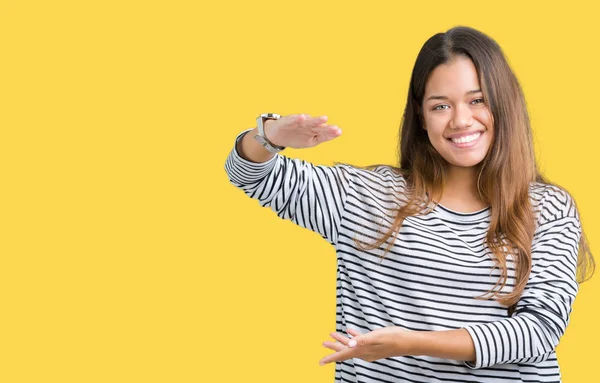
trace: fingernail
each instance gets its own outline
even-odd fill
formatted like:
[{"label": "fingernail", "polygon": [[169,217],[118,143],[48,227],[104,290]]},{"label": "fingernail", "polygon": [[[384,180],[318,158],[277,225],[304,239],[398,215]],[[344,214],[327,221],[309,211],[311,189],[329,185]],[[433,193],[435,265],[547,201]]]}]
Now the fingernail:
[{"label": "fingernail", "polygon": [[319,365],[322,366],[325,364],[325,363],[321,361],[320,363],[319,361]]},{"label": "fingernail", "polygon": [[350,340],[348,344],[349,347],[355,347],[357,343],[355,340]]}]

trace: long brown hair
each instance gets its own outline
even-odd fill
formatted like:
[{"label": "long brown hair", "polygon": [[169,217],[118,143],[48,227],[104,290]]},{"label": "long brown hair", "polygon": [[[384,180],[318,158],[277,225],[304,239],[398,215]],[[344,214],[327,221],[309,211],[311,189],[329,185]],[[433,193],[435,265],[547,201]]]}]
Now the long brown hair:
[{"label": "long brown hair", "polygon": [[[356,245],[363,250],[375,249],[388,241],[385,253],[389,252],[393,242],[387,240],[396,236],[405,217],[431,211],[442,194],[444,182],[447,176],[446,162],[431,144],[423,127],[422,106],[426,82],[433,70],[439,65],[447,62],[457,56],[464,56],[471,59],[477,71],[484,99],[493,117],[495,137],[485,158],[478,166],[479,174],[477,184],[481,200],[491,206],[490,224],[485,241],[492,254],[496,266],[501,272],[501,276],[493,288],[478,299],[495,299],[503,305],[508,306],[510,316],[527,283],[532,265],[531,247],[536,226],[534,211],[530,201],[529,190],[531,182],[550,184],[539,171],[536,163],[529,117],[521,87],[498,44],[487,35],[468,27],[455,27],[446,32],[434,35],[424,44],[417,57],[411,77],[406,105],[401,125],[401,138],[399,144],[400,168],[394,167],[406,180],[408,201],[389,215],[395,219],[387,231],[379,230],[383,236],[370,245],[355,238]],[[595,271],[595,263],[583,232],[579,245],[577,278],[580,283],[590,278]],[[499,294],[507,281],[507,254],[512,254],[515,270],[515,287],[511,293]]]}]

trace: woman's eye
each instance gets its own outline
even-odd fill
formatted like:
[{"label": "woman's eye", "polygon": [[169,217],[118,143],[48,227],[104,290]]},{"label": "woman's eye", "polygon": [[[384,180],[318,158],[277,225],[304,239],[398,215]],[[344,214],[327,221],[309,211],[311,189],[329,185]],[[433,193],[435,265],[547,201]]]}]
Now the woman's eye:
[{"label": "woman's eye", "polygon": [[478,98],[480,99],[473,100],[472,103],[477,104],[483,103],[484,102],[483,98]]},{"label": "woman's eye", "polygon": [[434,111],[437,110],[441,110],[446,108],[450,106],[444,104],[443,105],[439,105],[434,107],[433,109]]}]

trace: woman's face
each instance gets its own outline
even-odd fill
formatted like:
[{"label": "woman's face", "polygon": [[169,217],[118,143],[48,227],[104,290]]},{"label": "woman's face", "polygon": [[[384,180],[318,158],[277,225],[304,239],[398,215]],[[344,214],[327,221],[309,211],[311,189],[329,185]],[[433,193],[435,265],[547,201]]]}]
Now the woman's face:
[{"label": "woman's face", "polygon": [[494,134],[492,116],[484,100],[475,66],[470,59],[463,56],[457,56],[450,61],[435,68],[430,75],[426,83],[423,104],[424,127],[427,131],[430,142],[442,157],[451,165],[458,167],[472,167],[480,163],[486,155],[493,141]]}]

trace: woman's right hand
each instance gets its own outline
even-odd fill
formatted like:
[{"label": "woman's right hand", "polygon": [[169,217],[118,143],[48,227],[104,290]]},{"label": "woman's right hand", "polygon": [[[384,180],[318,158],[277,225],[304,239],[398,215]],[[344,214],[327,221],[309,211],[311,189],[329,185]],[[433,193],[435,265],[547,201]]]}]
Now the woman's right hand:
[{"label": "woman's right hand", "polygon": [[335,125],[327,125],[327,116],[313,117],[307,114],[293,114],[284,116],[276,120],[266,120],[264,124],[264,129],[267,139],[274,145],[298,149],[313,147],[319,144],[333,139],[341,135],[341,129]]}]

